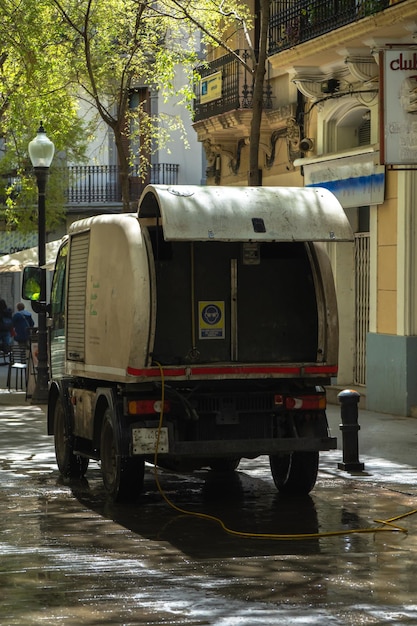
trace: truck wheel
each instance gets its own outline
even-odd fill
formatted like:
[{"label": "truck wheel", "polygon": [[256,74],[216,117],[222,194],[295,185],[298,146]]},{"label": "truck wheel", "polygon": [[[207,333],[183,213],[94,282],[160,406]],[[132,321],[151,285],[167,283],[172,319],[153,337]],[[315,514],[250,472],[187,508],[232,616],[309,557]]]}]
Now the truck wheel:
[{"label": "truck wheel", "polygon": [[218,472],[232,472],[236,470],[240,462],[240,458],[234,459],[236,458],[220,458],[218,459],[212,459],[209,465],[212,470]]},{"label": "truck wheel", "polygon": [[54,410],[54,435],[55,455],[59,471],[64,477],[73,478],[80,478],[84,476],[88,467],[89,459],[76,454],[75,455],[68,421],[64,409],[60,400],[58,398]]},{"label": "truck wheel", "polygon": [[140,458],[123,457],[120,453],[121,444],[119,435],[117,429],[114,427],[111,408],[107,408],[104,415],[101,436],[101,444],[100,449],[102,478],[106,490],[114,501],[124,501],[135,499],[139,494],[143,488],[144,476],[144,460]]},{"label": "truck wheel", "polygon": [[270,462],[271,472],[275,484],[277,488],[281,493],[297,495],[306,495],[313,489],[316,482],[319,462],[319,453],[315,451],[297,451],[289,454],[279,455],[270,455]]}]

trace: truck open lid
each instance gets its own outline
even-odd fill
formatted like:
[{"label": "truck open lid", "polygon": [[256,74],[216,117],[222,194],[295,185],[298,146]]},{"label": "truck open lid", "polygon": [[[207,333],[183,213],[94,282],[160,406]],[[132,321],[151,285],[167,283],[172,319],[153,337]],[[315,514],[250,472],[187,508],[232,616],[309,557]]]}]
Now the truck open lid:
[{"label": "truck open lid", "polygon": [[144,189],[139,202],[138,218],[161,218],[165,241],[194,241],[349,241],[353,239],[351,228],[341,205],[334,195],[325,188],[268,187],[182,186],[150,185]]}]

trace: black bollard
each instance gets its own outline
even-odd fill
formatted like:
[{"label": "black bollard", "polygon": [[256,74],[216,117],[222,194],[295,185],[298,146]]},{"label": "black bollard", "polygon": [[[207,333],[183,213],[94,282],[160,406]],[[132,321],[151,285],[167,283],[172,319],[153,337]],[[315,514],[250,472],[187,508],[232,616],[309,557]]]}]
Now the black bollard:
[{"label": "black bollard", "polygon": [[338,394],[338,398],[341,405],[341,419],[340,430],[342,431],[343,449],[343,462],[338,463],[338,468],[349,472],[363,471],[365,467],[363,463],[359,462],[358,452],[359,448],[358,443],[358,432],[360,429],[358,422],[358,404],[360,399],[360,395],[357,391],[351,390],[344,390]]}]

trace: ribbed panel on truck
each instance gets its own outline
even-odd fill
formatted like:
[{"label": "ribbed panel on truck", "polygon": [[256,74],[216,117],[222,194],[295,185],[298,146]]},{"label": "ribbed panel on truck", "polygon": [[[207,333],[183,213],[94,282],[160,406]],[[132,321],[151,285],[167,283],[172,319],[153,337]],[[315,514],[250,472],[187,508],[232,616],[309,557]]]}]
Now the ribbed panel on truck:
[{"label": "ribbed panel on truck", "polygon": [[84,232],[73,236],[71,240],[70,253],[70,269],[68,279],[68,297],[67,301],[68,305],[67,318],[67,359],[75,361],[84,361],[85,357],[85,320],[86,298],[86,286],[87,266],[90,236],[90,232]]}]

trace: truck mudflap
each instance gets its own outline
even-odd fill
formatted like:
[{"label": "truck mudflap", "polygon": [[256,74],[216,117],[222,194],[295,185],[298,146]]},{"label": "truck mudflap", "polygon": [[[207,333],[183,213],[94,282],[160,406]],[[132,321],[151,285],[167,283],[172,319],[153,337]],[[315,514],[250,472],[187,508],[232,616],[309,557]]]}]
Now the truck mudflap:
[{"label": "truck mudflap", "polygon": [[132,428],[132,454],[137,455],[144,455],[155,454],[155,448],[158,443],[158,455],[171,455],[185,457],[210,457],[231,456],[252,458],[262,455],[269,455],[299,451],[325,451],[337,449],[337,437],[316,438],[312,437],[269,439],[182,441],[169,442],[168,429],[163,427],[158,435],[157,429],[141,428]]}]

